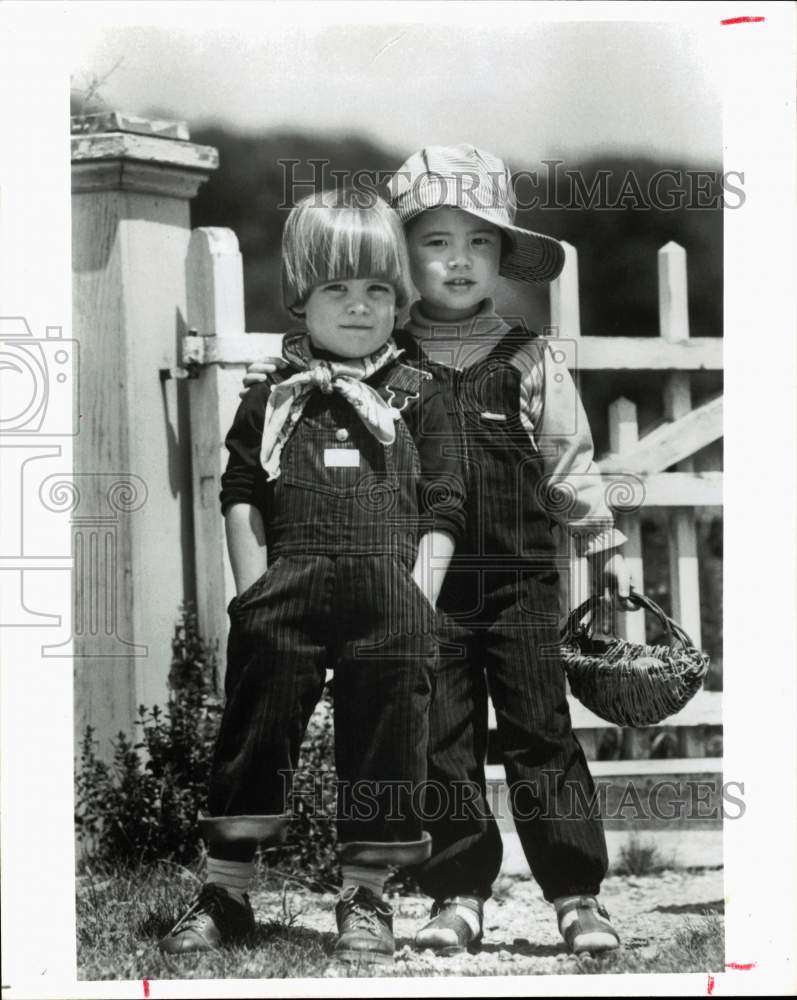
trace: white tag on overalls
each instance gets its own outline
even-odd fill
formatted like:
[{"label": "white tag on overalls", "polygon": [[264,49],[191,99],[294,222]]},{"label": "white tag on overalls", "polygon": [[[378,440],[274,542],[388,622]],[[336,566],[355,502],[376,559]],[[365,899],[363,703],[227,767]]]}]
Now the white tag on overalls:
[{"label": "white tag on overalls", "polygon": [[358,449],[346,448],[324,448],[324,463],[325,467],[359,467],[360,461],[360,453]]},{"label": "white tag on overalls", "polygon": [[506,414],[489,411],[484,411],[479,415],[484,419],[496,421],[506,421],[507,417]]}]

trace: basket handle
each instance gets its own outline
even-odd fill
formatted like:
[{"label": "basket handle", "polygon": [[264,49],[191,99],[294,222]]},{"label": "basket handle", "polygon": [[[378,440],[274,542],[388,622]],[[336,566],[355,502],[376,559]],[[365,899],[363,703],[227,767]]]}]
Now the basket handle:
[{"label": "basket handle", "polygon": [[[654,614],[665,627],[670,645],[674,645],[678,641],[686,648],[694,648],[694,643],[682,627],[674,621],[653,601],[649,597],[630,588],[628,600],[633,604]],[[575,635],[586,613],[590,612],[593,621],[601,599],[592,595],[571,612],[561,634],[563,640]]]},{"label": "basket handle", "polygon": [[636,592],[631,587],[629,595],[630,602],[635,604],[639,607],[649,611],[655,615],[665,627],[671,646],[677,640],[686,648],[695,648],[691,639],[684,629],[664,612],[662,608],[646,595]]},{"label": "basket handle", "polygon": [[599,606],[599,598],[594,596],[590,596],[572,611],[569,615],[566,623],[561,632],[561,638],[564,640],[575,635],[587,613],[591,613],[591,624],[594,619]]}]

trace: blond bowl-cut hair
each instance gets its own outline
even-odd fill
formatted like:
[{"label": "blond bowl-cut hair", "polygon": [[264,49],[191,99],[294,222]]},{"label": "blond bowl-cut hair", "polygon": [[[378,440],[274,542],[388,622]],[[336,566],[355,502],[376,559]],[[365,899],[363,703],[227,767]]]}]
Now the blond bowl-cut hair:
[{"label": "blond bowl-cut hair", "polygon": [[409,300],[409,259],[403,227],[397,214],[387,203],[372,192],[340,191],[331,190],[310,195],[298,202],[289,214],[283,233],[281,278],[283,302],[286,309],[299,315],[313,287],[330,281],[360,278],[374,278],[388,283],[395,289],[397,310],[403,308]]}]

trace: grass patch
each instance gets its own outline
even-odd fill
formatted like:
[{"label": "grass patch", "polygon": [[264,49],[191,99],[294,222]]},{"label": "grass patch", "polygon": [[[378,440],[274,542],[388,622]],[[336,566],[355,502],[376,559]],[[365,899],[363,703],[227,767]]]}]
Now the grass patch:
[{"label": "grass patch", "polygon": [[[290,897],[283,892],[280,919],[258,924],[253,935],[239,946],[209,953],[171,956],[161,954],[157,946],[159,938],[168,931],[192,900],[201,883],[195,872],[175,865],[160,864],[135,870],[100,871],[88,872],[79,877],[76,903],[78,978],[82,980],[137,979],[311,978],[323,975],[334,940],[332,935],[294,926],[297,914]],[[282,884],[273,879],[263,884],[270,888]]]},{"label": "grass patch", "polygon": [[[677,925],[664,930],[661,941],[629,939],[623,948],[598,959],[565,957],[559,945],[523,942],[522,946],[488,941],[483,952],[452,967],[451,963],[413,950],[409,936],[396,943],[404,954],[394,967],[379,970],[329,966],[335,941],[333,896],[311,892],[303,881],[260,867],[253,896],[258,922],[253,936],[236,947],[182,956],[163,956],[157,948],[159,938],[167,932],[194,897],[200,885],[201,862],[190,869],[167,861],[137,869],[86,869],[77,879],[77,952],[79,980],[260,979],[310,979],[341,975],[408,977],[563,974],[720,972],[724,966],[724,937],[722,917],[709,910],[684,912]],[[395,907],[419,908],[419,899],[391,899]],[[515,894],[506,878],[498,888],[507,901]],[[496,937],[513,940],[506,927]]]},{"label": "grass patch", "polygon": [[677,929],[672,938],[658,947],[647,947],[636,951],[630,947],[597,958],[579,958],[578,971],[588,973],[688,973],[703,972],[716,974],[725,970],[723,918],[714,912],[706,911],[703,916],[686,918],[683,926]]}]

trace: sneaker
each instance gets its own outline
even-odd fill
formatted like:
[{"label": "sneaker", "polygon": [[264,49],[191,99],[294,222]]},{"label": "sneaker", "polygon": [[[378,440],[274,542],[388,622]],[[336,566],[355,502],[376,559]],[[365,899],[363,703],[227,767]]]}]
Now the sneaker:
[{"label": "sneaker", "polygon": [[416,933],[415,945],[420,949],[430,948],[436,953],[443,956],[457,954],[467,950],[472,953],[479,950],[483,934],[483,901],[478,897],[452,897],[442,901],[437,901],[433,904],[429,922]]},{"label": "sneaker", "polygon": [[391,965],[394,959],[393,912],[389,905],[364,887],[358,886],[343,890],[336,907],[336,917],[339,935],[334,950],[334,958],[346,962],[362,962]]},{"label": "sneaker", "polygon": [[171,954],[214,950],[221,945],[240,941],[253,931],[255,926],[254,916],[247,894],[242,903],[221,886],[214,883],[208,883],[203,886],[195,900],[170,931],[159,942],[160,951]]},{"label": "sneaker", "polygon": [[608,912],[597,900],[594,896],[582,896],[573,898],[557,909],[557,917],[561,934],[574,954],[589,953],[593,954],[616,949],[620,944],[620,937],[611,924]]}]

